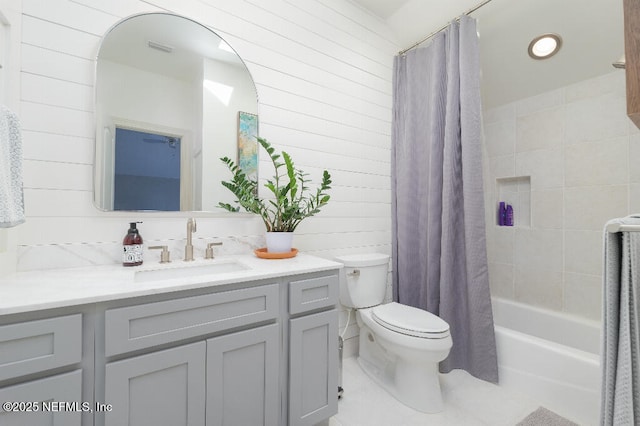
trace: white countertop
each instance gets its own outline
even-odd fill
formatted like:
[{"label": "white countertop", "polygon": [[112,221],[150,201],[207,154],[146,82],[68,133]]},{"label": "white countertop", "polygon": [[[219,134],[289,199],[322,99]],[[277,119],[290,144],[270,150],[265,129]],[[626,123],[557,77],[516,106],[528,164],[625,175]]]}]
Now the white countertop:
[{"label": "white countertop", "polygon": [[[0,315],[10,314],[100,302],[178,291],[306,273],[325,271],[341,268],[342,264],[302,253],[293,258],[273,260],[261,259],[253,255],[220,256],[213,260],[198,260],[191,262],[175,261],[168,264],[149,262],[137,267],[124,267],[120,265],[113,265],[26,272],[19,272],[0,279]],[[234,262],[244,265],[247,270],[142,282],[136,282],[134,278],[137,271],[177,268],[194,267],[209,265],[216,262]]]}]

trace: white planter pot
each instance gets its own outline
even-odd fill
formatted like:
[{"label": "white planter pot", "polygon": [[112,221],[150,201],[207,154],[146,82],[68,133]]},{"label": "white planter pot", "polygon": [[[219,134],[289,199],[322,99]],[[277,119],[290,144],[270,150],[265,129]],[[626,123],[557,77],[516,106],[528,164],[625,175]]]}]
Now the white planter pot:
[{"label": "white planter pot", "polygon": [[292,247],[293,236],[293,232],[266,232],[266,240],[267,252],[272,253],[287,253],[291,251]]}]

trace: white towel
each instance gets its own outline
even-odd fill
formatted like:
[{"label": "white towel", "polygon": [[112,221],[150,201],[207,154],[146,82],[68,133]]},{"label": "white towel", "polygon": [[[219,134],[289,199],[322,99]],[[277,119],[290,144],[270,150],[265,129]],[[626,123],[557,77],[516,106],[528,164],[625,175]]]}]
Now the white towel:
[{"label": "white towel", "polygon": [[[601,364],[602,370],[601,413],[600,424],[604,426],[631,425],[640,424],[640,349],[639,328],[640,314],[639,310],[640,272],[640,231],[609,233],[605,225],[604,238],[603,316],[603,335]],[[627,225],[640,225],[640,219],[635,216],[621,219],[614,219],[607,224],[615,223]]]},{"label": "white towel", "polygon": [[22,143],[20,129],[20,123],[16,114],[4,106],[0,105],[0,227],[6,228],[15,226],[25,221],[23,194],[22,167]]}]

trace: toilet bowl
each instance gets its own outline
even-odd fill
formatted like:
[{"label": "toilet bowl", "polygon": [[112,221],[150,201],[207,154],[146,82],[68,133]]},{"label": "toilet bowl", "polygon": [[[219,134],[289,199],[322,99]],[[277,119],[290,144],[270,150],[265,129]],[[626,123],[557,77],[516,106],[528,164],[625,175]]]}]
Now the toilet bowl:
[{"label": "toilet bowl", "polygon": [[360,329],[358,362],[363,370],[386,390],[402,403],[421,412],[433,413],[443,410],[443,403],[439,379],[438,363],[447,357],[452,346],[452,341],[448,324],[440,318],[426,311],[394,302],[382,305],[386,288],[389,256],[380,254],[347,255],[336,259],[344,264],[341,282],[341,304],[356,309],[356,318]]}]

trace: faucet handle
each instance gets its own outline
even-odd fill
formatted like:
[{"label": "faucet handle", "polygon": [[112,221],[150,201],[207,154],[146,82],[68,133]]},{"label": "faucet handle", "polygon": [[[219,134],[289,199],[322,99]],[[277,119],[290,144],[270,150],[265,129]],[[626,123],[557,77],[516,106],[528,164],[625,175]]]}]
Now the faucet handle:
[{"label": "faucet handle", "polygon": [[205,252],[205,259],[212,259],[214,258],[213,251],[213,246],[219,246],[223,244],[222,242],[215,242],[213,243],[208,243]]},{"label": "faucet handle", "polygon": [[169,263],[171,262],[170,257],[170,253],[168,249],[168,246],[164,245],[160,245],[162,246],[152,246],[148,247],[151,251],[151,249],[155,249],[162,250],[160,263]]}]

